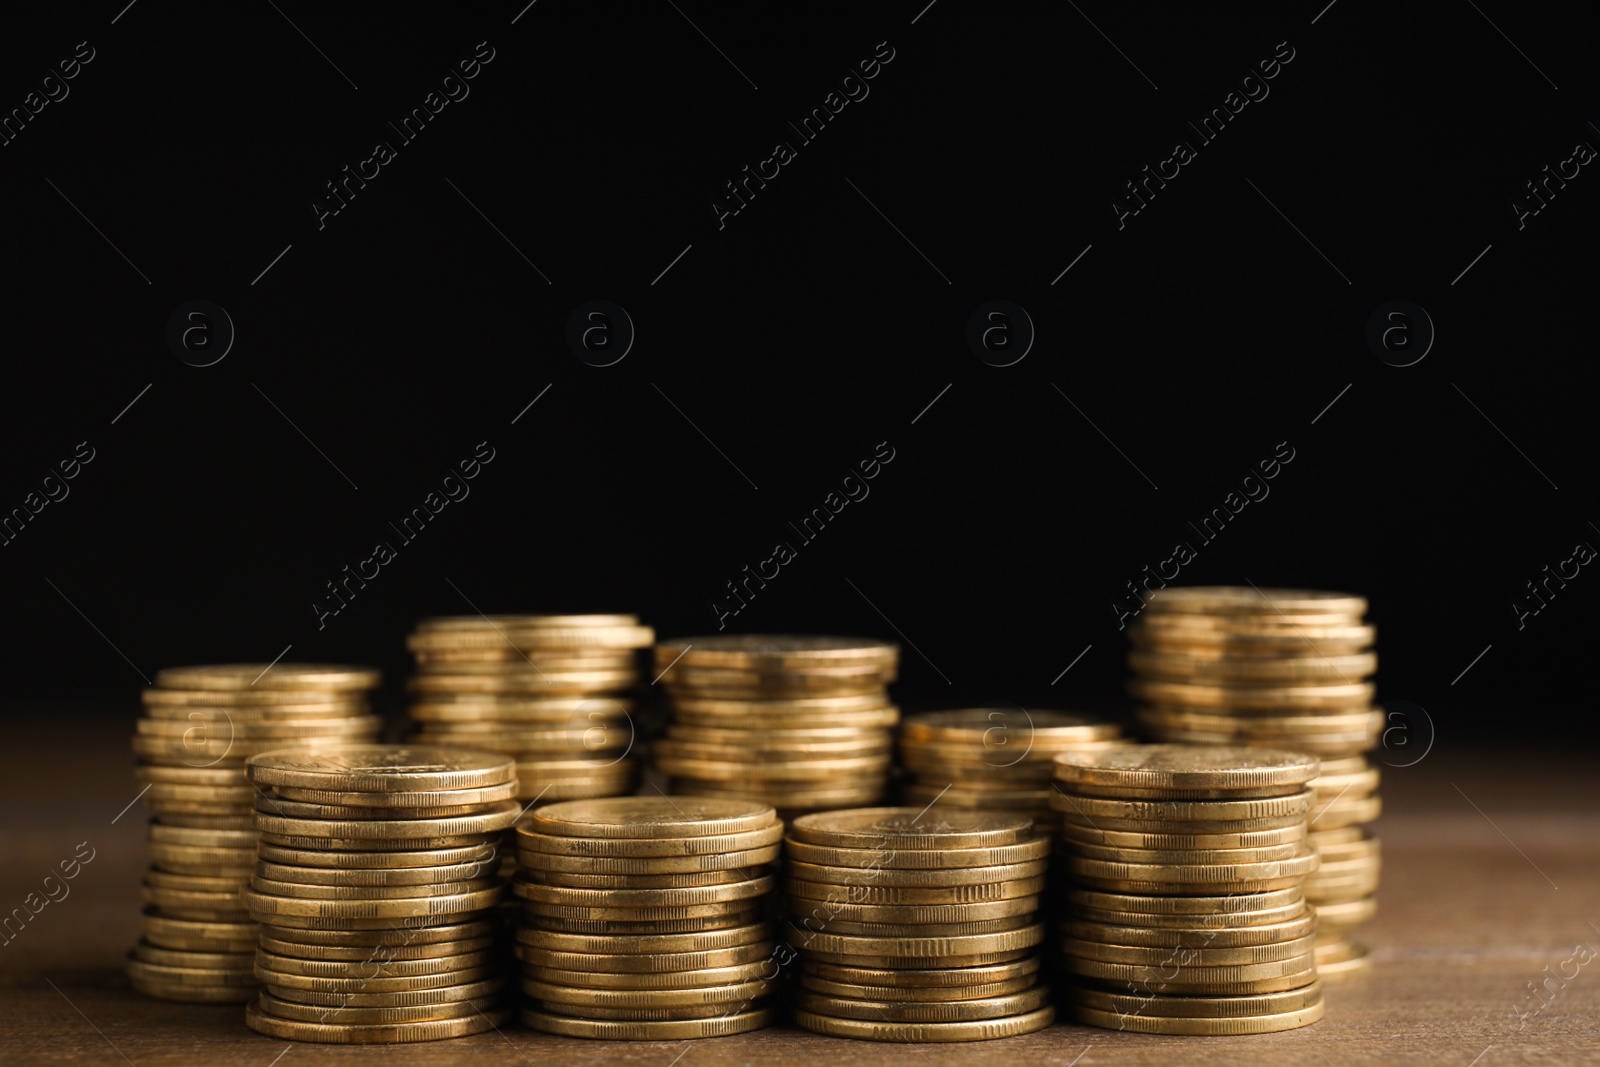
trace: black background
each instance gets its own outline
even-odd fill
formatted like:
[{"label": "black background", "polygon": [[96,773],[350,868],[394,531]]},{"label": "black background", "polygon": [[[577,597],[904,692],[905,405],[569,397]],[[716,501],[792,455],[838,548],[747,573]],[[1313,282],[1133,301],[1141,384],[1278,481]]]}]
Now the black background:
[{"label": "black background", "polygon": [[[667,637],[715,630],[712,597],[785,537],[799,552],[728,628],[881,635],[905,644],[897,699],[908,710],[1000,699],[1032,705],[1125,709],[1125,639],[1110,603],[1183,538],[1199,549],[1179,582],[1306,586],[1366,593],[1379,631],[1380,697],[1425,707],[1443,743],[1548,744],[1589,727],[1595,578],[1586,569],[1519,630],[1509,598],[1600,532],[1592,485],[1594,229],[1600,181],[1588,166],[1520,230],[1508,202],[1581,140],[1597,146],[1592,23],[1495,4],[1396,6],[1350,0],[1218,10],[962,2],[759,6],[692,3],[481,5],[218,5],[119,1],[53,9],[0,35],[0,108],[20,106],[35,81],[87,39],[96,56],[1,154],[6,511],[85,440],[96,458],[1,551],[9,715],[62,699],[98,729],[132,729],[139,686],[165,664],[271,660],[373,662],[386,670],[385,708],[398,719],[406,632],[424,615],[488,612],[635,611]],[[310,203],[482,40],[495,52],[470,87],[320,230]],[[1111,201],[1282,42],[1295,58],[1120,231]],[[895,55],[798,158],[719,230],[712,201],[882,43]],[[213,367],[186,366],[165,345],[167,316],[193,297],[220,303],[238,330],[231,353]],[[1027,308],[1039,336],[1020,364],[993,368],[966,347],[967,315],[996,297]],[[571,309],[599,297],[629,310],[638,341],[616,366],[587,366],[564,341]],[[1424,306],[1439,336],[1420,364],[1389,367],[1365,343],[1368,314],[1396,297]],[[390,527],[484,440],[496,457],[412,544],[400,546]],[[882,441],[895,458],[811,545],[785,532]],[[1296,457],[1211,545],[1187,531],[1282,441]],[[400,555],[321,629],[310,602],[385,539]]]}]

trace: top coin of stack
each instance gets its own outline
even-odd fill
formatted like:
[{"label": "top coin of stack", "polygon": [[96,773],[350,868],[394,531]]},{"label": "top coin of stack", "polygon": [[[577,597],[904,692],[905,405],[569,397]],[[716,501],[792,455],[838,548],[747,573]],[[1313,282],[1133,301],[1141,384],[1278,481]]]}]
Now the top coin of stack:
[{"label": "top coin of stack", "polygon": [[1306,896],[1319,910],[1319,965],[1325,978],[1344,977],[1367,967],[1366,949],[1347,939],[1351,928],[1372,914],[1378,870],[1378,841],[1356,828],[1379,814],[1378,771],[1365,755],[1375,747],[1386,723],[1383,711],[1372,705],[1375,627],[1362,621],[1368,603],[1361,596],[1305,590],[1240,587],[1174,587],[1158,591],[1130,632],[1134,695],[1148,703],[1137,712],[1143,730],[1158,741],[1262,746],[1310,753],[1322,757],[1322,775],[1310,784],[1318,797],[1309,817],[1311,845],[1322,853],[1323,867],[1306,881]]},{"label": "top coin of stack", "polygon": [[417,732],[411,738],[418,744],[463,746],[515,755],[522,800],[543,802],[631,793],[637,782],[638,761],[629,757],[634,743],[631,691],[639,682],[637,651],[650,645],[655,634],[632,615],[483,615],[424,619],[406,641],[420,672],[407,683],[412,696],[408,715]]},{"label": "top coin of stack", "polygon": [[805,1028],[830,1035],[872,1040],[916,1042],[984,1040],[1031,1032],[1049,1025],[1055,1016],[1048,987],[1037,985],[1044,926],[1036,920],[1050,840],[1025,812],[939,811],[927,804],[921,808],[877,808],[818,813],[795,819],[785,846],[788,863],[789,944],[799,953],[801,973],[796,1022]]},{"label": "top coin of stack", "polygon": [[891,754],[891,729],[899,717],[884,688],[896,677],[898,646],[870,639],[779,635],[710,635],[663,642],[655,648],[655,669],[670,694],[673,718],[665,739],[654,745],[655,765],[669,776],[675,794],[749,796],[772,803],[783,817],[814,810],[869,804],[880,799],[886,787]]},{"label": "top coin of stack", "polygon": [[769,865],[776,858],[783,827],[771,806],[751,799],[616,797],[559,803],[532,811],[517,824],[519,875],[514,888],[524,907],[515,950],[523,968],[523,990],[535,1002],[520,1014],[533,1029],[570,1036],[619,1039],[658,1040],[722,1036],[766,1026],[779,963],[774,957],[774,926],[767,911],[777,885]]},{"label": "top coin of stack", "polygon": [[506,893],[495,843],[520,812],[512,759],[495,753],[389,745],[360,745],[320,749],[288,749],[252,756],[247,769],[258,794],[254,816],[261,838],[255,872],[241,898],[262,927],[254,969],[266,987],[246,1012],[247,1025],[279,1039],[342,1043],[425,1041],[481,1032],[510,1017],[495,995],[503,986],[489,915]]},{"label": "top coin of stack", "polygon": [[1226,1035],[1275,1032],[1306,1025],[1322,1017],[1323,1001],[1315,963],[1316,913],[1307,906],[1301,885],[1318,858],[1305,844],[1306,816],[1314,795],[1305,785],[1319,772],[1316,757],[1258,748],[1169,745],[1131,745],[1104,752],[1065,753],[1055,759],[1065,870],[1076,885],[1068,892],[1069,918],[1063,925],[1064,965],[1075,981],[1065,992],[1071,1017],[1088,1024],[1137,1032]]},{"label": "top coin of stack", "polygon": [[134,741],[143,798],[155,815],[149,830],[152,864],[144,883],[143,937],[130,954],[126,966],[135,990],[165,999],[238,1003],[253,997],[256,984],[252,971],[256,931],[237,895],[250,876],[257,836],[250,823],[254,790],[245,776],[244,759],[256,753],[289,745],[318,746],[376,739],[382,721],[370,712],[367,695],[379,682],[378,672],[367,668],[281,663],[164,668],[143,695],[144,711]]},{"label": "top coin of stack", "polygon": [[1016,706],[996,706],[935,712],[909,717],[901,727],[899,740],[900,760],[916,779],[902,787],[906,803],[920,807],[937,799],[941,807],[1015,812],[1031,815],[1040,830],[1052,830],[1060,821],[1051,803],[1054,756],[1062,752],[1097,748],[1119,743],[1121,727],[1107,720],[1063,711],[1041,710],[1029,711]]}]

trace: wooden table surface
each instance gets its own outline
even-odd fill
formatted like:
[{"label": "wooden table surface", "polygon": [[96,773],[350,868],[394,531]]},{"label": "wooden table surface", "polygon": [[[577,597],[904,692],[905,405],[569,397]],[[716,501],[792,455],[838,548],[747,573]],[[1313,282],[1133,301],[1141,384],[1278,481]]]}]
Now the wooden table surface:
[{"label": "wooden table surface", "polygon": [[1361,932],[1377,963],[1369,978],[1329,989],[1326,1019],[1290,1033],[1240,1038],[1167,1037],[1124,1034],[1061,1022],[1041,1033],[987,1043],[912,1046],[843,1041],[780,1026],[757,1033],[695,1042],[609,1043],[551,1037],[510,1025],[502,1033],[394,1048],[287,1044],[247,1030],[241,1006],[192,1006],[151,1000],[132,993],[119,965],[137,936],[138,886],[145,862],[142,803],[123,811],[136,794],[126,737],[58,728],[12,735],[0,763],[0,909],[8,913],[83,841],[96,851],[63,900],[47,905],[15,940],[0,946],[0,1064],[189,1064],[298,1067],[309,1064],[621,1064],[645,1067],[827,1063],[953,1067],[958,1064],[1294,1064],[1475,1065],[1600,1063],[1600,955],[1536,1000],[1528,984],[1576,967],[1567,961],[1600,951],[1600,786],[1583,753],[1434,752],[1418,766],[1384,772],[1385,815],[1377,827],[1385,855],[1378,917]]}]

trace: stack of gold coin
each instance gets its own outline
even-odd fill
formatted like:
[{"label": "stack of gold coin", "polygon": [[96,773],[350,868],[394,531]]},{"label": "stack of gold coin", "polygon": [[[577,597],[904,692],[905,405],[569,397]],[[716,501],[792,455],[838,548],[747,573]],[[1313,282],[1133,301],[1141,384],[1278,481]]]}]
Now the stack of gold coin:
[{"label": "stack of gold coin", "polygon": [[382,720],[371,714],[367,696],[379,681],[378,672],[364,668],[279,663],[171,668],[159,671],[153,687],[143,692],[144,711],[134,741],[143,798],[155,815],[148,832],[152,864],[143,882],[143,937],[130,954],[125,967],[136,990],[162,999],[237,1004],[254,997],[255,928],[238,897],[255,860],[256,834],[251,821],[253,790],[245,774],[245,759],[258,752],[290,745],[316,746],[377,739]]},{"label": "stack of gold coin", "polygon": [[1063,965],[1072,979],[1064,994],[1068,1013],[1080,1023],[1151,1033],[1231,1035],[1274,1032],[1306,1025],[1322,1018],[1323,1002],[1315,955],[1316,912],[1306,904],[1303,883],[1319,859],[1306,843],[1306,816],[1314,797],[1307,785],[1319,771],[1315,756],[1243,746],[1131,745],[1096,753],[1067,753],[1056,757],[1057,805],[1063,816],[1062,866],[1074,884],[1068,892],[1069,918],[1063,923]]},{"label": "stack of gold coin", "polygon": [[1244,587],[1175,587],[1158,591],[1130,631],[1134,696],[1148,703],[1137,712],[1142,729],[1156,741],[1260,746],[1311,753],[1322,758],[1323,774],[1310,784],[1318,797],[1309,817],[1311,845],[1323,853],[1323,869],[1306,881],[1305,895],[1319,910],[1319,963],[1325,980],[1342,979],[1368,969],[1367,949],[1348,938],[1351,930],[1375,911],[1378,842],[1356,828],[1379,814],[1378,769],[1366,756],[1379,743],[1385,714],[1372,705],[1375,627],[1362,621],[1368,604],[1361,596],[1316,591]]},{"label": "stack of gold coin", "polygon": [[874,808],[811,814],[795,819],[786,842],[787,941],[799,955],[800,983],[795,1019],[804,1028],[836,1036],[895,1042],[969,1041],[1003,1037],[1043,1029],[1055,1019],[1048,987],[1038,983],[1044,926],[1036,919],[1051,841],[1025,812],[942,811],[931,805],[920,808]]},{"label": "stack of gold coin", "polygon": [[460,746],[515,755],[521,799],[526,803],[629,794],[638,784],[638,761],[630,756],[634,745],[633,701],[627,694],[639,683],[638,650],[650,646],[655,634],[632,615],[483,615],[424,619],[407,639],[420,672],[407,683],[412,696],[408,713],[416,744]]},{"label": "stack of gold coin", "polygon": [[781,961],[769,910],[777,883],[770,865],[777,858],[783,827],[771,805],[753,800],[657,796],[568,801],[535,809],[517,823],[519,873],[513,887],[523,906],[516,947],[527,1003],[520,1018],[535,1030],[570,1036],[611,1039],[672,1040],[729,1035],[759,1029],[771,1019],[770,1001]]},{"label": "stack of gold coin", "polygon": [[897,675],[898,646],[872,639],[779,635],[710,635],[665,642],[655,646],[655,671],[671,697],[672,721],[665,738],[654,745],[655,767],[670,777],[673,794],[747,796],[769,801],[785,819],[810,811],[875,803],[884,797],[892,754],[892,729],[900,713],[889,702],[886,687]]},{"label": "stack of gold coin", "polygon": [[288,749],[253,756],[246,767],[258,794],[253,818],[261,836],[252,879],[240,896],[261,929],[254,973],[266,987],[246,1010],[249,1027],[279,1039],[337,1043],[386,1043],[437,1039],[482,1032],[510,1017],[499,996],[505,984],[492,913],[505,894],[496,842],[520,813],[513,760],[500,754],[463,749],[361,744],[325,749]]},{"label": "stack of gold coin", "polygon": [[941,807],[1016,812],[1033,816],[1037,828],[1052,833],[1060,821],[1051,802],[1054,755],[1067,751],[1101,748],[1117,743],[1123,730],[1110,720],[1063,711],[1028,710],[1012,705],[933,712],[909,717],[901,727],[899,739],[900,762],[915,777],[901,788],[906,804],[921,807],[937,800]]}]

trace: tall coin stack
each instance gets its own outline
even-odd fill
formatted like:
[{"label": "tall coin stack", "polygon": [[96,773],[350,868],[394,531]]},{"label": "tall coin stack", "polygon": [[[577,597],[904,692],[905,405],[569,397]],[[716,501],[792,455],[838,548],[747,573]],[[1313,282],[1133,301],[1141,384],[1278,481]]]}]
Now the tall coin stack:
[{"label": "tall coin stack", "polygon": [[940,807],[1013,812],[1032,816],[1038,829],[1053,832],[1060,820],[1051,802],[1054,756],[1060,752],[1107,747],[1122,738],[1121,726],[1107,720],[1063,711],[1027,710],[1013,705],[932,712],[907,718],[898,736],[901,763],[914,777],[901,788],[904,801],[919,808],[938,800]]},{"label": "tall coin stack", "polygon": [[379,681],[378,672],[363,668],[276,663],[168,668],[158,673],[155,686],[143,692],[144,713],[133,742],[144,799],[155,815],[149,829],[150,867],[143,884],[142,938],[127,958],[126,970],[136,991],[164,999],[237,1004],[250,999],[258,986],[253,974],[256,931],[238,897],[254,865],[257,834],[251,824],[253,789],[245,776],[245,759],[255,753],[292,744],[310,746],[377,739],[382,720],[370,713],[368,693]]},{"label": "tall coin stack", "polygon": [[1315,961],[1316,912],[1307,905],[1302,886],[1318,857],[1306,844],[1306,817],[1314,798],[1307,784],[1319,771],[1314,756],[1256,748],[1171,745],[1132,745],[1099,753],[1066,753],[1056,758],[1064,869],[1076,885],[1068,892],[1070,918],[1063,924],[1063,967],[1074,979],[1062,992],[1070,1017],[1088,1025],[1145,1033],[1215,1035],[1265,1034],[1306,1025],[1321,1019],[1324,1007]]},{"label": "tall coin stack", "polygon": [[526,803],[629,794],[638,784],[638,761],[630,757],[634,740],[630,691],[639,684],[638,650],[651,646],[655,633],[632,615],[479,616],[424,619],[406,641],[416,658],[419,673],[407,682],[412,695],[408,712],[417,744],[460,746],[515,755],[521,800]]},{"label": "tall coin stack", "polygon": [[1030,815],[932,809],[882,808],[810,814],[793,820],[786,843],[787,940],[800,958],[800,984],[794,1020],[803,1028],[836,1036],[895,1042],[969,1041],[1005,1037],[1043,1029],[1055,1019],[1048,987],[1038,983],[1044,925],[1036,920],[1050,845],[1050,836],[1036,832]]},{"label": "tall coin stack", "polygon": [[250,1028],[279,1039],[349,1044],[421,1041],[479,1033],[510,1018],[498,995],[504,986],[492,912],[505,895],[496,843],[521,811],[512,759],[491,752],[393,745],[364,745],[327,749],[289,749],[253,756],[246,769],[257,790],[255,821],[261,835],[255,872],[241,897],[261,929],[254,971],[265,987],[245,1013]]},{"label": "tall coin stack", "polygon": [[710,635],[663,642],[655,648],[655,670],[669,693],[673,716],[665,738],[654,745],[655,767],[670,777],[672,794],[756,797],[773,805],[784,819],[810,811],[870,804],[883,799],[892,755],[892,728],[900,716],[885,688],[896,676],[899,647],[890,643],[858,638],[775,635]]},{"label": "tall coin stack", "polygon": [[515,946],[529,1003],[519,1014],[535,1030],[577,1037],[642,1040],[675,1040],[737,1034],[766,1026],[779,966],[769,908],[777,886],[770,866],[777,856],[783,827],[771,805],[732,798],[671,798],[660,796],[571,801],[535,809],[517,824],[519,875],[513,887],[524,908]]},{"label": "tall coin stack", "polygon": [[1375,911],[1379,842],[1359,827],[1379,815],[1378,768],[1364,755],[1376,747],[1384,727],[1384,713],[1373,706],[1374,627],[1361,621],[1368,605],[1363,597],[1318,591],[1245,587],[1176,587],[1160,590],[1146,607],[1139,623],[1129,627],[1134,695],[1147,703],[1137,711],[1140,725],[1153,739],[1168,742],[1262,746],[1309,753],[1322,758],[1322,775],[1310,784],[1318,798],[1309,816],[1311,845],[1322,853],[1323,867],[1307,880],[1304,892],[1319,912],[1318,964],[1325,980],[1344,978],[1369,968],[1367,950],[1347,935]]}]

